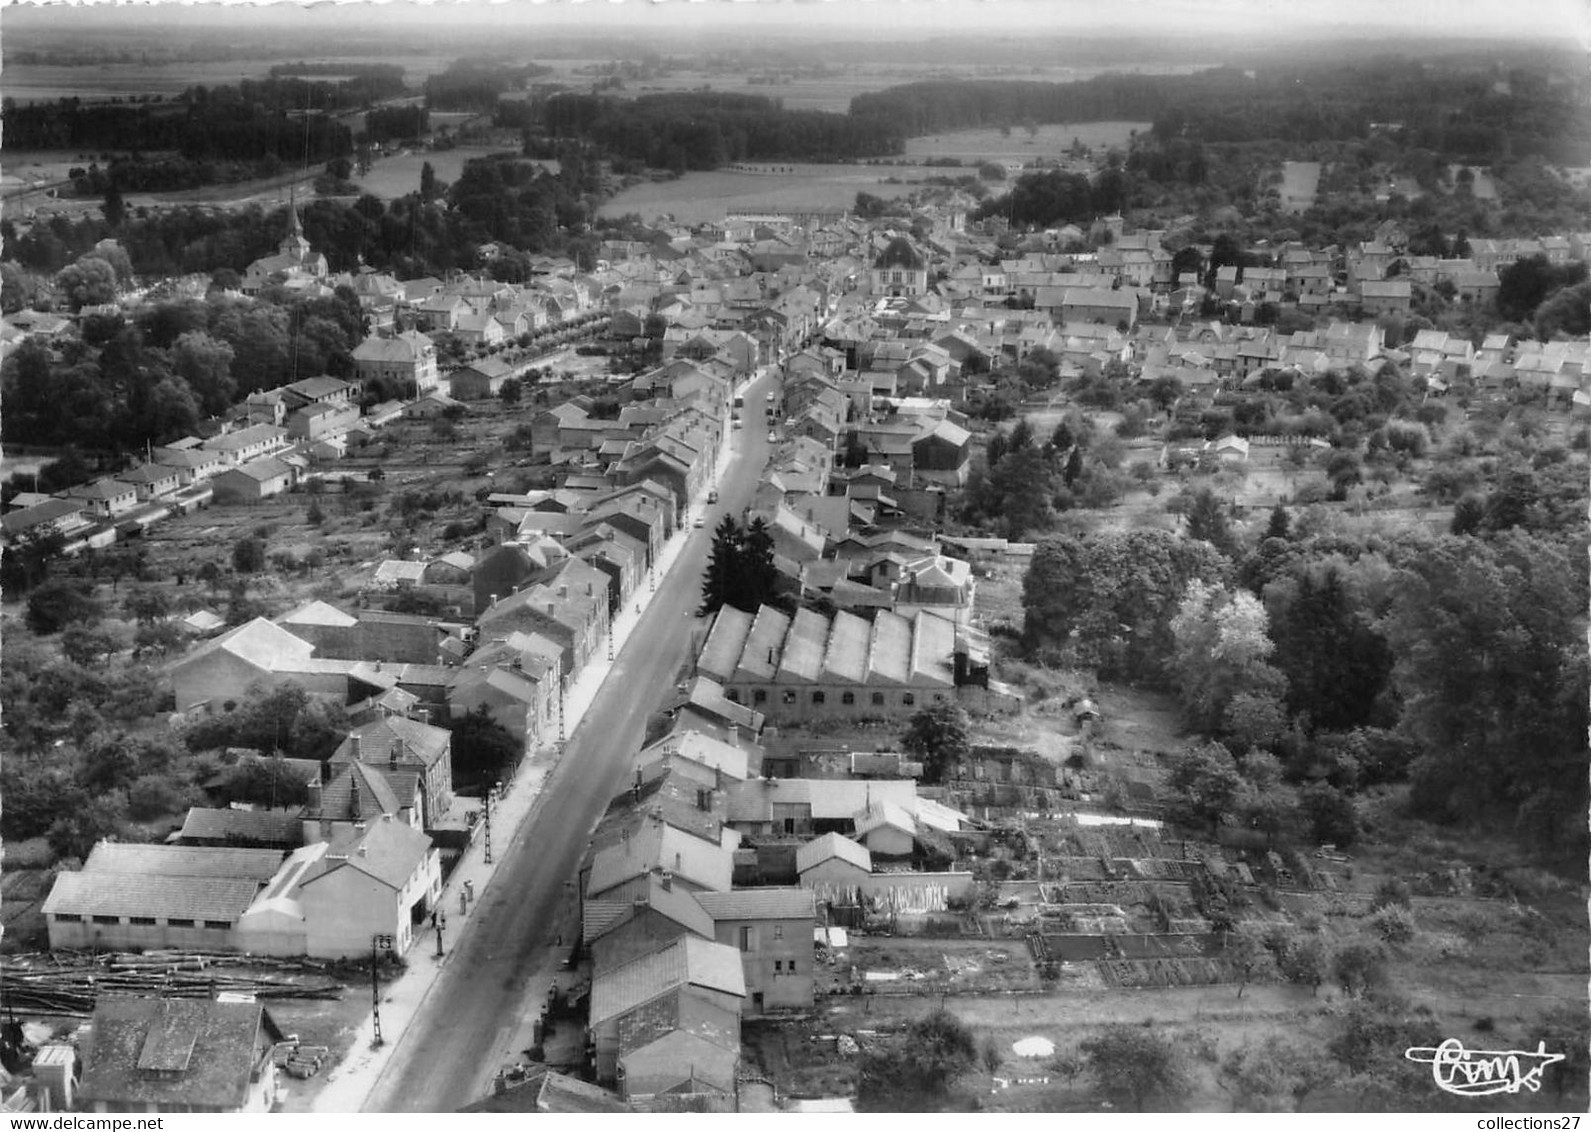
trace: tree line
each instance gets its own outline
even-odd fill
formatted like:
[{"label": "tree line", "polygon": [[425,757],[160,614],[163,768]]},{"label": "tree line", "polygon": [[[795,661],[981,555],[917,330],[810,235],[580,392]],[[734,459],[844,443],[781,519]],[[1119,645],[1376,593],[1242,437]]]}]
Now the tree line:
[{"label": "tree line", "polygon": [[903,153],[905,135],[883,121],[817,111],[790,111],[762,96],[707,92],[676,92],[624,100],[612,96],[560,93],[538,103],[541,129],[553,138],[578,138],[589,141],[614,158],[678,172],[715,169],[727,163],[750,160],[844,161]]},{"label": "tree line", "polygon": [[168,103],[160,106],[86,103],[75,97],[24,106],[5,98],[2,109],[7,125],[2,148],[9,150],[173,151],[190,160],[229,161],[257,161],[269,156],[285,163],[320,162],[353,153],[353,132],[322,108],[307,110],[290,102],[276,101],[282,92],[262,84],[243,84],[255,87],[256,98],[245,97],[239,87],[192,88],[185,103]]}]

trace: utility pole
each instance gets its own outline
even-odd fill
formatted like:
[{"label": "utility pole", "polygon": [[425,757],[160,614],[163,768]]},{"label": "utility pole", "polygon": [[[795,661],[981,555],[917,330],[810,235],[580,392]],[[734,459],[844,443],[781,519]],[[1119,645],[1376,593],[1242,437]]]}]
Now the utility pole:
[{"label": "utility pole", "polygon": [[484,863],[489,864],[493,863],[491,828],[492,802],[495,795],[502,785],[500,780],[487,790],[485,804],[485,829],[484,852]]},{"label": "utility pole", "polygon": [[374,1029],[372,1043],[372,1048],[380,1048],[384,1043],[379,1008],[380,999],[379,984],[378,949],[390,950],[394,944],[390,935],[376,934],[371,937],[371,977],[373,1021]]}]

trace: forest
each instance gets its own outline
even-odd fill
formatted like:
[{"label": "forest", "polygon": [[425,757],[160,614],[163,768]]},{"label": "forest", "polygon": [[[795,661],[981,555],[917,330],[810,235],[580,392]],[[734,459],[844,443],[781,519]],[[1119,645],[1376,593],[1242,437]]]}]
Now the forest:
[{"label": "forest", "polygon": [[539,104],[543,129],[554,138],[579,138],[593,143],[613,158],[678,172],[714,169],[727,163],[749,160],[841,162],[903,153],[905,133],[885,121],[814,111],[787,111],[774,100],[758,96],[707,92],[681,92],[642,96],[631,101],[609,96],[560,93]]},{"label": "forest", "polygon": [[[1314,840],[1345,844],[1354,836],[1350,798],[1387,783],[1409,783],[1411,812],[1427,820],[1492,827],[1554,862],[1583,862],[1586,850],[1584,749],[1588,669],[1583,620],[1586,596],[1584,527],[1569,533],[1498,498],[1485,524],[1462,534],[1349,535],[1314,517],[1276,508],[1265,536],[1250,549],[1226,539],[1218,501],[1187,537],[1152,529],[1051,537],[1040,543],[1024,583],[1025,645],[1032,657],[1175,690],[1189,726],[1206,741],[1174,766],[1171,784],[1195,811],[1182,819],[1280,832],[1313,826]],[[1511,471],[1496,495],[1535,489],[1530,469]]]},{"label": "forest", "polygon": [[307,84],[297,80],[272,80],[233,87],[193,87],[177,100],[158,104],[86,103],[76,98],[22,105],[7,97],[2,105],[6,127],[0,147],[6,150],[135,151],[173,151],[190,160],[256,161],[269,156],[284,162],[321,162],[353,152],[353,131],[330,117],[324,104],[306,113],[304,100],[315,91],[333,90],[336,84]]}]

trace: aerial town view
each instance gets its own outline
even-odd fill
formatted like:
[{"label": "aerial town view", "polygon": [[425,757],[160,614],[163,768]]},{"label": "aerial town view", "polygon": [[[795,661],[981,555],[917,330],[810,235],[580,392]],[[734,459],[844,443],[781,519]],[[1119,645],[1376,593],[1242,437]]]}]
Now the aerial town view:
[{"label": "aerial town view", "polygon": [[0,1113],[1359,1113],[1544,1114],[1588,1111],[1588,477],[1591,471],[1591,22],[1577,0],[1277,5],[1264,0],[567,3],[6,7],[0,18],[0,501]]}]

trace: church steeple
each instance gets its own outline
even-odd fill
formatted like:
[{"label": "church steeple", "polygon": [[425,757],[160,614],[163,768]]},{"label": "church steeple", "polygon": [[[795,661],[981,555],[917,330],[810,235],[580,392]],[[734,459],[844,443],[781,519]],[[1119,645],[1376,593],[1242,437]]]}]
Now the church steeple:
[{"label": "church steeple", "polygon": [[296,206],[296,190],[290,188],[290,199],[288,213],[288,227],[287,234],[278,246],[280,254],[290,257],[295,265],[301,264],[311,255],[311,247],[304,235]]}]

